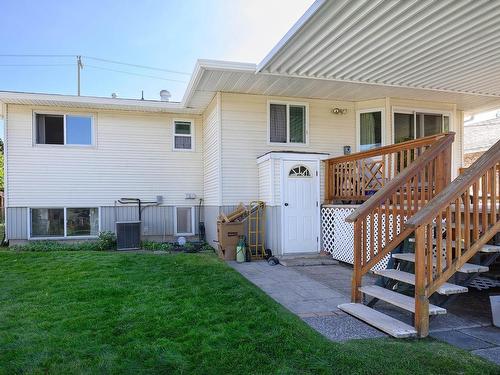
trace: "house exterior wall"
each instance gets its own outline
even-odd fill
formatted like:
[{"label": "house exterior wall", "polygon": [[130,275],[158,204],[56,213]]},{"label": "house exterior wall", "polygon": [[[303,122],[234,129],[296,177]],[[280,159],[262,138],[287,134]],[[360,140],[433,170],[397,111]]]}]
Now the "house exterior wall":
[{"label": "house exterior wall", "polygon": [[[356,102],[288,98],[246,94],[218,93],[202,116],[169,114],[159,114],[104,110],[94,111],[96,142],[95,147],[32,146],[33,110],[83,113],[66,109],[17,105],[3,106],[6,117],[6,183],[8,235],[13,239],[27,238],[29,207],[70,207],[85,206],[101,208],[101,230],[113,230],[116,217],[115,200],[124,197],[135,197],[153,201],[157,195],[163,196],[162,206],[149,208],[144,220],[144,235],[162,238],[173,234],[174,206],[196,206],[199,201],[185,199],[185,193],[194,193],[203,200],[202,219],[205,223],[207,241],[215,246],[217,216],[222,212],[228,212],[240,202],[246,203],[258,199],[265,200],[268,206],[267,235],[270,249],[281,249],[280,239],[281,213],[280,161],[273,159],[259,167],[256,158],[271,151],[319,152],[341,157],[345,144],[356,150],[356,112],[361,109],[385,109],[385,144],[391,144],[393,135],[392,113],[395,108],[447,111],[452,115],[452,130],[457,133],[454,149],[455,170],[461,165],[463,154],[462,114],[453,104],[386,98]],[[268,142],[268,101],[284,101],[305,103],[308,107],[308,143],[304,145],[273,145]],[[178,152],[172,150],[173,120],[178,118],[193,119],[195,131],[195,152]],[[324,168],[321,164],[320,175],[321,201],[324,196]],[[330,110],[335,107],[348,109],[345,115],[333,115]],[[127,208],[123,207],[118,210],[125,212]]]},{"label": "house exterior wall", "polygon": [[467,123],[464,127],[464,154],[483,152],[487,150],[497,142],[500,138],[500,117],[494,119],[482,121],[474,123]]},{"label": "house exterior wall", "polygon": [[[7,222],[9,238],[26,237],[26,228],[13,223],[27,222],[28,207],[103,207],[101,221],[104,229],[108,229],[106,207],[113,207],[116,200],[122,197],[132,197],[154,202],[159,194],[163,198],[162,209],[158,208],[158,215],[166,214],[162,220],[167,220],[166,228],[173,228],[173,215],[167,214],[167,206],[197,206],[198,200],[185,199],[185,193],[194,193],[198,197],[203,197],[203,140],[201,116],[170,114],[153,114],[118,111],[88,111],[18,105],[8,105],[6,120],[6,170]],[[95,145],[91,147],[52,145],[33,145],[32,135],[33,123],[33,111],[61,113],[92,113],[94,118]],[[173,123],[174,119],[193,119],[195,138],[194,152],[173,151]],[[157,225],[144,225],[145,233],[150,229],[156,234],[163,234],[161,219]]]},{"label": "house exterior wall", "polygon": [[[259,95],[238,94],[222,93],[222,173],[223,177],[222,186],[223,205],[235,205],[241,202],[247,202],[257,199],[259,195],[259,183],[257,163],[257,157],[271,151],[324,152],[336,156],[343,155],[343,145],[354,145],[355,140],[354,113],[354,106],[352,102],[344,102],[293,98],[271,97]],[[307,103],[309,110],[309,141],[307,145],[272,145],[268,143],[268,100],[299,102]],[[334,115],[330,113],[332,107],[348,108],[347,115]]]}]

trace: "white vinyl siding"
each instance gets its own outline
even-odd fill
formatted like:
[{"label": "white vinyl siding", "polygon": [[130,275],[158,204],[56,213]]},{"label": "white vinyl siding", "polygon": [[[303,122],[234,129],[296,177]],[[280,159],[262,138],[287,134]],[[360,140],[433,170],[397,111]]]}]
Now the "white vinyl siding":
[{"label": "white vinyl siding", "polygon": [[204,201],[204,205],[213,206],[217,206],[221,205],[220,198],[221,189],[220,184],[220,174],[221,152],[220,135],[219,102],[219,95],[216,95],[205,112],[203,118],[203,165]]},{"label": "white vinyl siding", "polygon": [[[274,102],[287,101],[287,98],[269,98],[265,96],[222,93],[222,145],[223,205],[232,205],[257,199],[259,194],[258,169],[256,159],[267,152],[274,151],[325,152],[337,156],[341,155],[344,145],[355,146],[355,120],[353,108],[353,103],[321,100],[308,100],[309,122],[308,145],[278,144],[268,144],[268,102]],[[333,115],[330,111],[332,107],[348,108],[348,112],[344,115]],[[275,196],[275,202],[279,202],[279,196]]]},{"label": "white vinyl siding", "polygon": [[268,206],[273,204],[272,197],[273,193],[272,190],[274,187],[274,181],[272,181],[272,166],[273,160],[269,159],[258,164],[258,168],[259,190],[258,199],[265,202]]},{"label": "white vinyl siding", "polygon": [[197,144],[194,152],[172,152],[172,126],[174,115],[164,114],[152,114],[116,111],[98,111],[95,115],[96,143],[98,147],[32,147],[32,113],[40,108],[18,105],[8,105],[8,117],[6,123],[8,172],[6,177],[8,201],[10,207],[30,207],[34,205],[47,207],[76,206],[82,207],[113,206],[115,201],[122,197],[135,197],[147,200],[154,200],[158,194],[163,196],[163,204],[168,205],[186,204],[185,193],[193,193],[200,197],[203,197],[203,167],[201,139],[201,117],[189,117],[194,120],[194,132],[200,135],[195,138]]}]

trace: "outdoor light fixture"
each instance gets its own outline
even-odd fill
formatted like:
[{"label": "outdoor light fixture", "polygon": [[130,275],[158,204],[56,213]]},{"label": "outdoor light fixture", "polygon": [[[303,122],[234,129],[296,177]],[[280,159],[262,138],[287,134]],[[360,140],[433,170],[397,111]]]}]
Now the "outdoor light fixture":
[{"label": "outdoor light fixture", "polygon": [[337,115],[343,115],[347,113],[349,111],[345,108],[340,108],[336,107],[331,109],[331,113]]}]

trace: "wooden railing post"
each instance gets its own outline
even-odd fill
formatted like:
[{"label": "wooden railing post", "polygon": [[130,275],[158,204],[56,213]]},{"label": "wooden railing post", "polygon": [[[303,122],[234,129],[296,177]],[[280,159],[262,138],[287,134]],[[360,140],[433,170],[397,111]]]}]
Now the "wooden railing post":
[{"label": "wooden railing post", "polygon": [[362,265],[362,255],[361,230],[362,220],[356,220],[354,224],[354,256],[353,265],[354,267],[352,279],[352,302],[357,303],[361,303],[361,292],[359,289],[361,286],[362,273],[361,269]]},{"label": "wooden railing post", "polygon": [[425,261],[426,257],[425,250],[425,234],[426,226],[419,226],[415,232],[415,326],[419,337],[426,337],[429,332],[429,303],[426,288],[426,277],[425,270],[426,272]]},{"label": "wooden railing post", "polygon": [[331,187],[332,183],[333,175],[331,171],[331,163],[328,161],[326,161],[325,166],[325,199],[327,203],[332,203],[333,197],[333,195],[331,191]]}]

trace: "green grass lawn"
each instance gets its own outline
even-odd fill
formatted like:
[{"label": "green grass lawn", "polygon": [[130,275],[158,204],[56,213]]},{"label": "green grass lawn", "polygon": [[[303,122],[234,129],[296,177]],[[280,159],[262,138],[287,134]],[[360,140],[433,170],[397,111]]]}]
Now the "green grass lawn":
[{"label": "green grass lawn", "polygon": [[211,254],[189,254],[165,255],[99,252],[58,252],[36,253],[4,251],[0,253],[0,373],[52,373],[57,374],[80,373],[112,373],[253,374],[333,373],[338,374],[456,374],[499,374],[499,368],[471,354],[432,340],[399,341],[390,339],[354,341],[342,344],[330,342],[311,329],[298,318],[280,306]]}]

